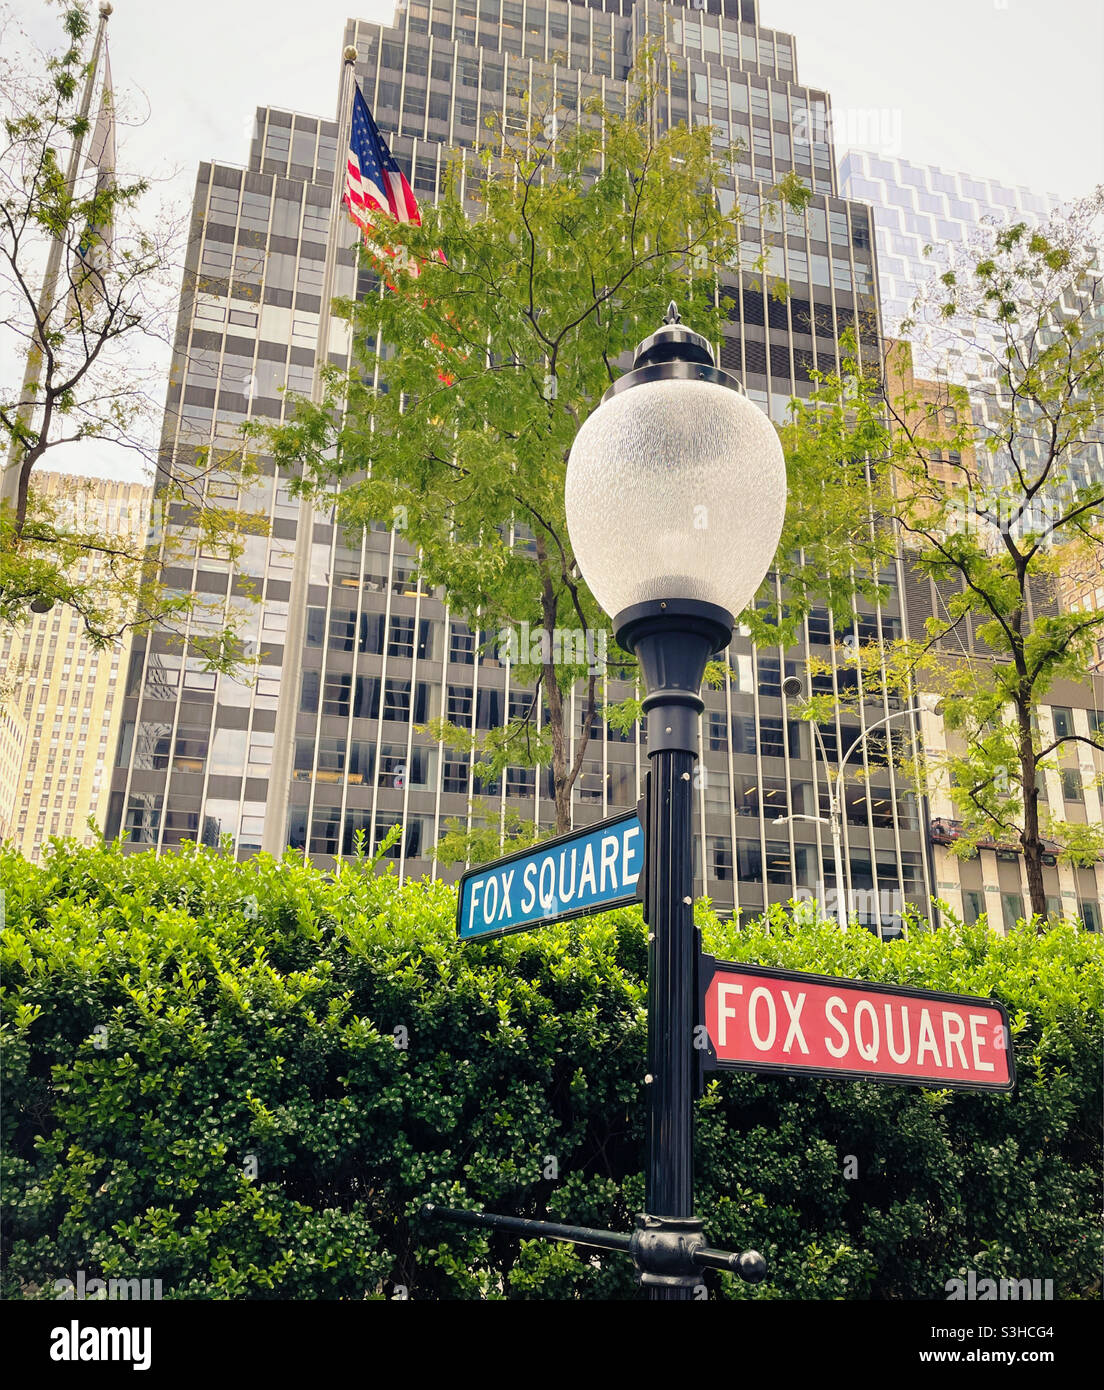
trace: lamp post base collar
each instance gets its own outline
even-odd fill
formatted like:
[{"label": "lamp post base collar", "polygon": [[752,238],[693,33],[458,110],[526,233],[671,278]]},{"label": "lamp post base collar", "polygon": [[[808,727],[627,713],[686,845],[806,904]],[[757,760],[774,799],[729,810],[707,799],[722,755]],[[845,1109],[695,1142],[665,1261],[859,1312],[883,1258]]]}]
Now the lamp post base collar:
[{"label": "lamp post base collar", "polygon": [[735,620],[730,612],[719,605],[696,599],[657,599],[639,603],[622,610],[614,617],[613,624],[616,640],[627,650],[635,650],[637,642],[643,637],[663,632],[680,631],[699,635],[713,642],[711,656],[722,650],[731,642]]},{"label": "lamp post base collar", "polygon": [[730,613],[718,605],[696,600],[651,600],[625,609],[613,619],[617,643],[637,656],[647,693],[641,707],[648,716],[647,745],[649,758],[662,751],[685,751],[697,756],[697,720],[705,706],[699,692],[707,661],[731,642],[734,621]]}]

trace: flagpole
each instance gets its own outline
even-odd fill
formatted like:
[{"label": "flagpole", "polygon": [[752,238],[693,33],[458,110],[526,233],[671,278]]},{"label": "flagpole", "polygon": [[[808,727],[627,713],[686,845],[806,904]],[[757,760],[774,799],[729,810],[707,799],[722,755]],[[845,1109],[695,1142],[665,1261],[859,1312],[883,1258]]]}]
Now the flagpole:
[{"label": "flagpole", "polygon": [[[0,481],[0,506],[7,504],[19,512],[21,467],[25,451],[22,440],[32,421],[43,365],[45,333],[54,309],[64,247],[64,230],[51,240],[37,310],[16,417],[15,427],[9,445],[8,457]],[[113,11],[112,3],[102,0],[90,67],[82,98],[77,129],[70,155],[66,178],[66,198],[72,200],[75,188],[101,50],[104,41],[107,21]],[[43,330],[41,336],[37,328],[40,323]]]},{"label": "flagpole", "polygon": [[[278,705],[275,722],[272,759],[261,847],[263,851],[280,858],[287,846],[287,829],[296,727],[315,512],[311,499],[305,493],[300,499]],[[330,222],[321,293],[320,316],[310,399],[313,405],[320,405],[323,399],[323,368],[328,361],[331,312],[347,164],[347,156],[355,80],[356,47],[348,44],[343,51],[344,66],[339,111]]]}]

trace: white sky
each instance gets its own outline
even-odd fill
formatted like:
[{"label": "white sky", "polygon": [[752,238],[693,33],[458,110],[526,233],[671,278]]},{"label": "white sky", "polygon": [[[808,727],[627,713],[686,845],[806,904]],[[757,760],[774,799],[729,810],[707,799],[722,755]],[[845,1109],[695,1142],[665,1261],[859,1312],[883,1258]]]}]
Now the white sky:
[{"label": "white sky", "polygon": [[[1104,175],[1104,4],[1093,0],[878,0],[760,0],[760,23],[796,34],[799,80],[830,92],[839,137],[868,145],[879,126],[887,153],[1070,198],[1087,193]],[[114,83],[148,119],[120,134],[120,167],[159,176],[158,197],[188,207],[199,161],[246,162],[255,107],[268,104],[328,116],[334,115],[345,21],[348,15],[387,22],[394,12],[391,0],[189,0],[116,0],[109,31]],[[16,20],[42,45],[56,45],[57,11],[42,0],[14,0]],[[91,443],[69,449],[68,467],[107,468]],[[0,367],[7,379],[12,363],[5,357]]]}]

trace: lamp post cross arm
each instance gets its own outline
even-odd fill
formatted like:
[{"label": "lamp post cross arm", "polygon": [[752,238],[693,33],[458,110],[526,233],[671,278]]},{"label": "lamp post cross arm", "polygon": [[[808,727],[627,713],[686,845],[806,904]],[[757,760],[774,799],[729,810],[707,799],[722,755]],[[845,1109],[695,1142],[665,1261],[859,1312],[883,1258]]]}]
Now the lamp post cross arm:
[{"label": "lamp post cross arm", "polygon": [[868,738],[869,734],[896,718],[924,712],[924,706],[916,705],[903,710],[894,711],[863,730],[850,746],[840,761],[836,776],[836,786],[834,800],[837,815],[842,813],[842,799],[843,781],[847,762],[856,749]]}]

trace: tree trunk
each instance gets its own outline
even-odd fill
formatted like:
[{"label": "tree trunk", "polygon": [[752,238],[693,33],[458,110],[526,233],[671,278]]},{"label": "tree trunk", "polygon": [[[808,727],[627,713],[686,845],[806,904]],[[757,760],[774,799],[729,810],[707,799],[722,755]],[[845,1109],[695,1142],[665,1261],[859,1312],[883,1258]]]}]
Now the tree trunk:
[{"label": "tree trunk", "polygon": [[568,771],[568,751],[569,745],[564,714],[565,703],[563,693],[557,684],[552,637],[556,624],[557,604],[553,581],[546,564],[547,555],[542,537],[538,535],[536,542],[536,556],[541,575],[541,607],[542,623],[548,636],[547,652],[550,659],[543,664],[543,687],[546,694],[552,743],[553,786],[557,835],[567,833],[571,827],[570,799],[571,795],[571,780]]},{"label": "tree trunk", "polygon": [[[47,393],[43,411],[43,422],[33,442],[24,448],[18,465],[19,471],[14,517],[14,532],[15,540],[21,538],[25,527],[28,507],[29,491],[33,471],[43,455],[46,440],[51,423],[53,404],[52,396]],[[30,419],[27,424],[28,433],[30,429]]]},{"label": "tree trunk", "polygon": [[543,686],[547,698],[552,745],[553,792],[556,817],[556,835],[566,834],[571,828],[571,795],[589,739],[594,710],[594,677],[590,682],[584,722],[574,760],[570,760],[570,732],[566,725],[566,710],[570,708],[570,694],[566,698],[557,683],[554,661],[555,645],[552,640],[557,618],[557,599],[553,578],[545,563],[547,556],[542,537],[538,536],[536,543],[537,562],[541,571],[541,604],[542,622],[548,637],[549,660],[543,664]]},{"label": "tree trunk", "polygon": [[1020,703],[1017,708],[1019,732],[1019,747],[1024,809],[1024,823],[1020,836],[1023,852],[1032,915],[1045,917],[1046,908],[1042,866],[1042,843],[1039,832],[1038,799],[1039,795],[1037,763],[1031,728],[1030,708]]},{"label": "tree trunk", "polygon": [[567,733],[564,723],[564,697],[556,682],[554,665],[550,662],[544,666],[545,677],[543,683],[548,697],[549,722],[552,739],[552,762],[554,801],[556,813],[556,834],[563,834],[570,830],[570,808],[571,788],[568,779],[567,756]]}]

